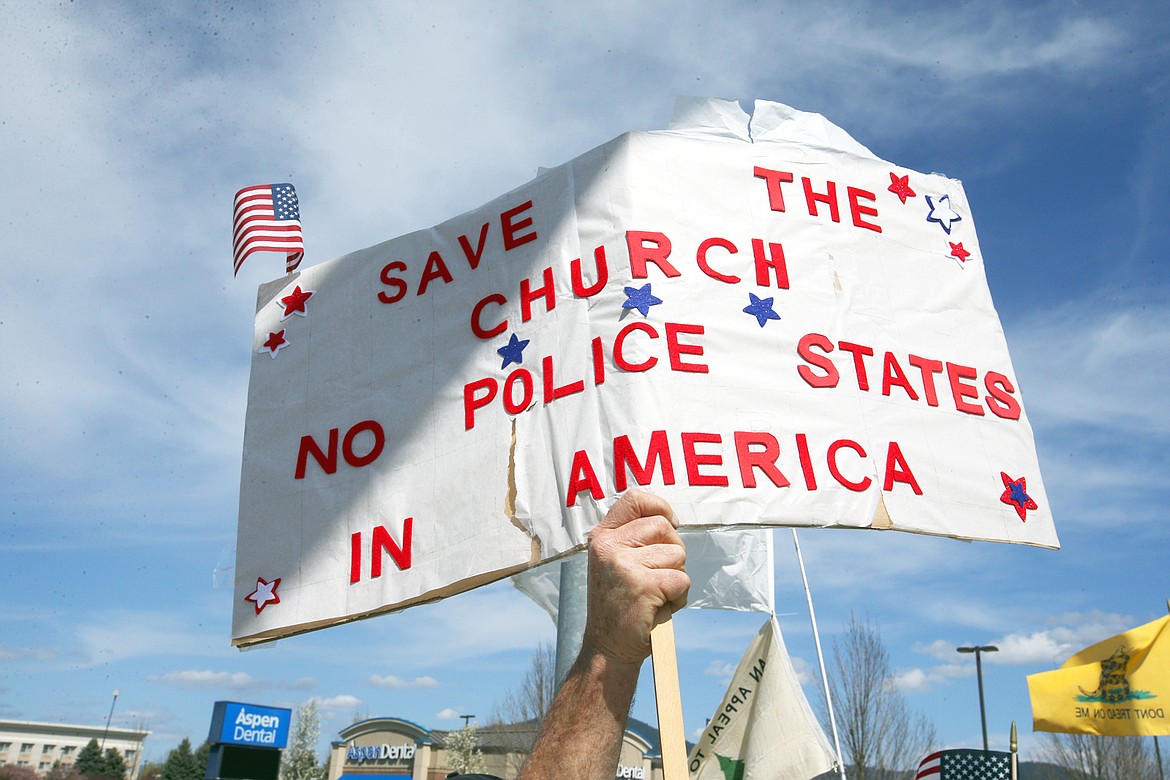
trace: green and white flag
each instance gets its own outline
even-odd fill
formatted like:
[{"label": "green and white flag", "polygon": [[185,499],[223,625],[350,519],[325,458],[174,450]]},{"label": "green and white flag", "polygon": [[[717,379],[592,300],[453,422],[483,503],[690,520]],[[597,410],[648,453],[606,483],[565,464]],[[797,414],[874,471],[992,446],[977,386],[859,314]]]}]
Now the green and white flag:
[{"label": "green and white flag", "polygon": [[726,694],[688,758],[691,780],[807,780],[835,768],[837,760],[823,731],[813,715],[797,679],[774,617],[770,616],[745,653],[734,674]]}]

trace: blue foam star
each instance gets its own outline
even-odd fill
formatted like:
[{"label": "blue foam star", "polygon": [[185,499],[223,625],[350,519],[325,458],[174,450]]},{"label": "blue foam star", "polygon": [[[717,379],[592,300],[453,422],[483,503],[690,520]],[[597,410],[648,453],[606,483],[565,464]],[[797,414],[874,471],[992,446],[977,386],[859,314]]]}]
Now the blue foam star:
[{"label": "blue foam star", "polygon": [[1009,500],[1022,507],[1027,505],[1032,499],[1026,492],[1023,479],[1016,481],[1010,481],[1008,489],[1009,496]]},{"label": "blue foam star", "polygon": [[652,294],[651,289],[651,283],[647,283],[640,288],[625,287],[624,291],[627,296],[627,300],[622,304],[624,309],[637,309],[644,317],[648,315],[649,307],[663,303],[663,301]]},{"label": "blue foam star", "polygon": [[948,235],[950,235],[952,223],[963,220],[961,216],[951,208],[950,204],[949,195],[941,196],[935,203],[928,194],[925,198],[930,211],[926,219],[929,221],[938,223]]},{"label": "blue foam star", "polygon": [[744,308],[743,312],[750,314],[756,317],[760,327],[763,328],[768,320],[781,320],[780,316],[773,310],[773,297],[762,299],[749,291],[750,305]]},{"label": "blue foam star", "polygon": [[523,360],[523,350],[530,342],[530,340],[520,340],[515,333],[511,334],[509,342],[501,348],[497,349],[497,353],[504,359],[501,368],[505,368],[512,363],[521,364]]}]

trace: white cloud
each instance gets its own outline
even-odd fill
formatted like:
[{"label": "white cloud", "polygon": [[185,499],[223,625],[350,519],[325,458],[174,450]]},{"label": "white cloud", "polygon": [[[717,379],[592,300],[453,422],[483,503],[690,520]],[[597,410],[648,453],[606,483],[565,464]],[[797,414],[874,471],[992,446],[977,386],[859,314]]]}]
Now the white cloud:
[{"label": "white cloud", "polygon": [[707,676],[712,676],[718,679],[722,684],[726,685],[730,683],[736,669],[736,665],[724,661],[716,660],[712,660],[709,665],[702,673]]},{"label": "white cloud", "polygon": [[235,672],[204,670],[184,670],[158,675],[149,675],[148,679],[153,682],[172,685],[191,690],[224,690],[241,691],[280,690],[299,691],[310,690],[316,687],[316,681],[310,677],[302,677],[288,683],[260,678],[244,672]]},{"label": "white cloud", "polygon": [[445,708],[436,714],[436,719],[443,721],[450,721],[455,720],[461,717],[461,714],[459,710],[451,708]]},{"label": "white cloud", "polygon": [[209,670],[186,670],[159,675],[152,675],[147,678],[154,682],[159,682],[193,690],[206,689],[222,689],[238,691],[253,691],[268,687],[269,683],[242,672],[217,672]]},{"label": "white cloud", "polygon": [[380,688],[401,689],[438,687],[439,683],[435,678],[428,676],[423,676],[417,677],[412,680],[406,680],[393,675],[389,675],[383,676],[374,674],[369,677],[369,683],[374,686]]},{"label": "white cloud", "polygon": [[327,698],[313,697],[319,709],[329,712],[342,711],[353,711],[358,709],[362,704],[362,700],[354,696],[345,694],[342,694]]},{"label": "white cloud", "polygon": [[790,656],[790,660],[797,678],[798,683],[803,686],[810,685],[819,685],[820,681],[819,673],[816,667],[815,667],[800,656]]},{"label": "white cloud", "polygon": [[[1046,620],[1050,627],[1024,632],[1014,632],[985,643],[997,647],[997,651],[980,654],[984,665],[1058,665],[1079,650],[1139,625],[1139,619],[1123,614],[1093,611],[1086,613],[1066,613]],[[956,648],[965,642],[939,639],[928,643],[914,646],[914,651],[949,663],[933,667],[930,674],[937,677],[969,676],[975,674],[975,663],[956,662]]]},{"label": "white cloud", "polygon": [[924,692],[930,690],[942,680],[939,676],[928,672],[920,668],[896,670],[893,676],[892,687],[896,690],[904,692]]}]

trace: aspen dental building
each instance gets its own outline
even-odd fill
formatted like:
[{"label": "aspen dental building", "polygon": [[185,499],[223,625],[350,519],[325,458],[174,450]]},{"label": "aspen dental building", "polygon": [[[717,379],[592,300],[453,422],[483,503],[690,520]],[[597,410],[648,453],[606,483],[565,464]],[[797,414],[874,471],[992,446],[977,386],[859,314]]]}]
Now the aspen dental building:
[{"label": "aspen dental building", "polygon": [[[453,771],[446,741],[455,731],[428,729],[406,720],[390,717],[367,719],[340,731],[341,740],[333,743],[329,766],[328,780],[381,780],[390,778],[416,780],[443,780]],[[515,724],[480,726],[477,730],[484,771],[508,780],[514,780],[532,747],[538,732],[538,725],[533,721]],[[631,719],[625,732],[615,780],[662,780],[661,758],[657,730],[647,724]]]}]

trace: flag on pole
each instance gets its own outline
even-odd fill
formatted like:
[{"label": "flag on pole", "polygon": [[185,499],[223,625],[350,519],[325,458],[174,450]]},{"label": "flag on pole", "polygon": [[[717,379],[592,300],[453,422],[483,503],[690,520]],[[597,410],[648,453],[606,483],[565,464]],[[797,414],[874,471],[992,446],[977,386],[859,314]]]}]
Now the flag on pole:
[{"label": "flag on pole", "polygon": [[921,761],[914,780],[1011,780],[1011,753],[999,751],[987,751],[975,749],[949,749],[930,754]]},{"label": "flag on pole", "polygon": [[1034,730],[1064,733],[1080,733],[1104,736],[1170,736],[1170,617],[1166,616],[1095,644],[1074,655],[1057,670],[1031,675],[1027,677],[1034,719]]},{"label": "flag on pole", "polygon": [[233,212],[233,258],[235,275],[248,255],[258,251],[284,252],[286,256],[286,272],[290,273],[298,267],[304,252],[297,193],[290,183],[276,183],[243,188],[235,196]]},{"label": "flag on pole", "polygon": [[774,617],[770,616],[737,666],[724,698],[688,757],[690,780],[755,780],[807,780],[835,768],[837,760],[800,687]]}]

